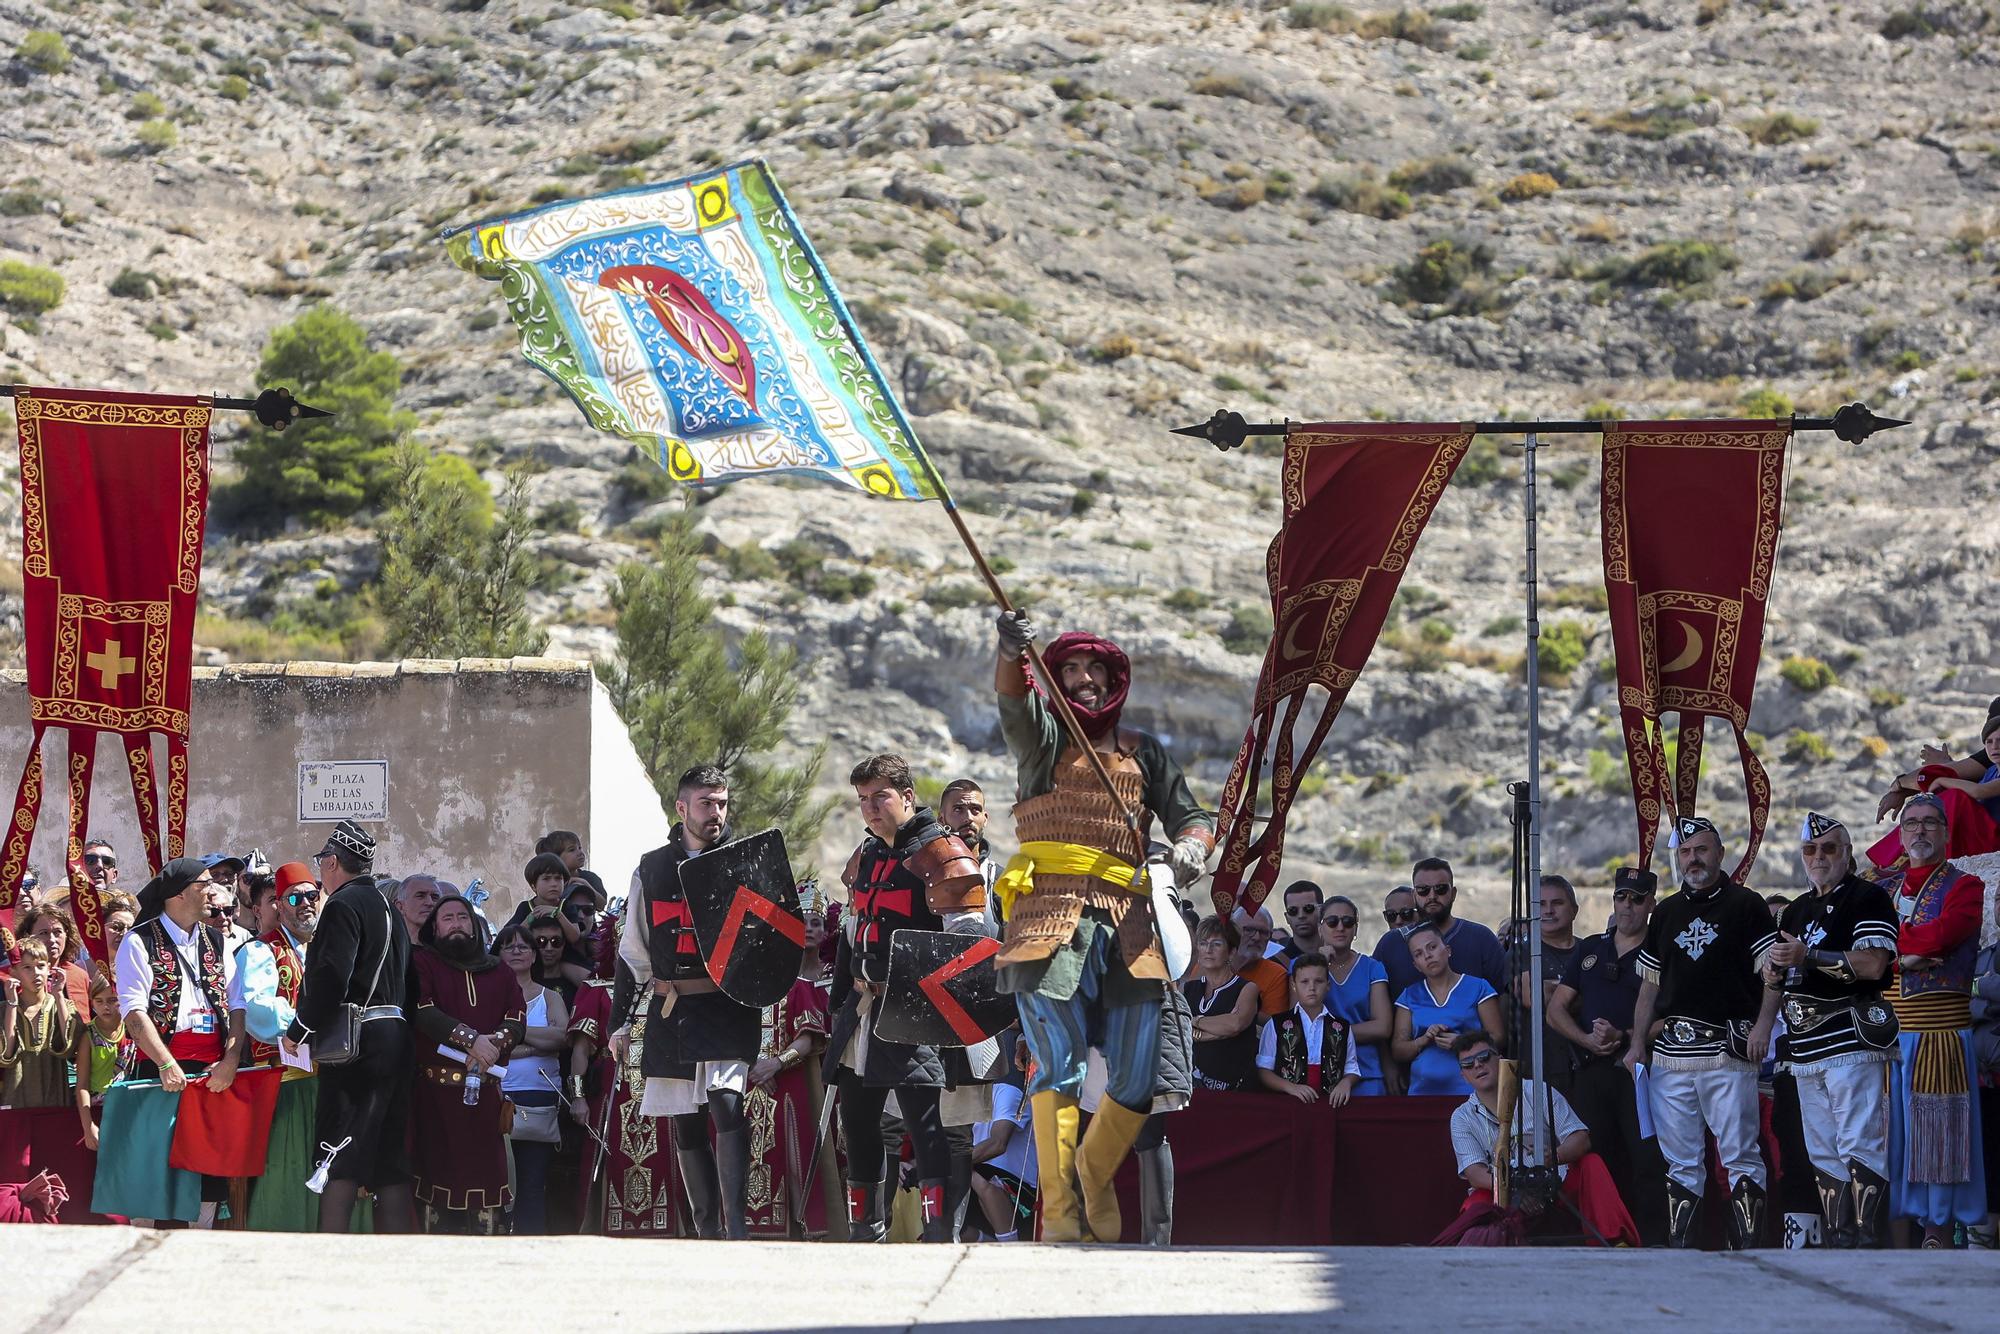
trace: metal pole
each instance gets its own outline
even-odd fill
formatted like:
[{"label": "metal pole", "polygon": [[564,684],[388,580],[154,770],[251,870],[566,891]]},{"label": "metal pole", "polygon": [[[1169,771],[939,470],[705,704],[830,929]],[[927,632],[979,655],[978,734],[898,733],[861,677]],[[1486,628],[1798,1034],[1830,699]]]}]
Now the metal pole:
[{"label": "metal pole", "polygon": [[[1545,1104],[1545,1042],[1542,935],[1539,920],[1541,781],[1540,770],[1538,568],[1537,541],[1536,432],[1530,429],[1524,436],[1524,486],[1527,650],[1526,654],[1528,775],[1528,819],[1525,893],[1530,906],[1529,919],[1522,928],[1528,932],[1529,994],[1534,1006],[1530,1023],[1531,1077],[1535,1082],[1536,1104]],[[1549,1138],[1551,1129],[1547,1105],[1535,1107],[1534,1162],[1547,1167],[1554,1164]]]}]

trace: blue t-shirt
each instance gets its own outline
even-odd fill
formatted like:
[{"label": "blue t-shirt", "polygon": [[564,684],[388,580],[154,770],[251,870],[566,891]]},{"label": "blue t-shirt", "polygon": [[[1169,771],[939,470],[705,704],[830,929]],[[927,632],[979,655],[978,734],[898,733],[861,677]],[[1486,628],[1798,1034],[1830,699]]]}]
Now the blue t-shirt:
[{"label": "blue t-shirt", "polygon": [[[2000,795],[1981,800],[1981,804],[1996,821],[2000,824]],[[1978,782],[1983,783],[1989,783],[2000,777],[2000,765],[1989,765]]]},{"label": "blue t-shirt", "polygon": [[[1427,983],[1422,980],[1405,990],[1395,1001],[1398,1008],[1410,1011],[1412,1036],[1437,1023],[1461,1033],[1482,1027],[1477,1007],[1482,1000],[1498,993],[1482,978],[1463,974],[1441,1005],[1433,1000]],[[1411,1065],[1409,1094],[1465,1096],[1471,1088],[1464,1078],[1452,1053],[1433,1044],[1425,1046]]]},{"label": "blue t-shirt", "polygon": [[[1372,1017],[1369,994],[1373,982],[1387,982],[1387,971],[1378,960],[1367,956],[1358,956],[1345,984],[1330,982],[1326,1005],[1336,1016],[1351,1025],[1370,1021]],[[1357,1057],[1362,1081],[1379,1080],[1382,1076],[1380,1046],[1375,1042],[1358,1043]]]},{"label": "blue t-shirt", "polygon": [[[1452,969],[1461,974],[1482,978],[1499,994],[1507,988],[1509,977],[1506,952],[1490,929],[1476,922],[1456,918],[1445,934]],[[1406,936],[1393,928],[1379,940],[1373,955],[1386,967],[1392,996],[1400,996],[1407,987],[1421,980],[1422,976],[1411,958]]]}]

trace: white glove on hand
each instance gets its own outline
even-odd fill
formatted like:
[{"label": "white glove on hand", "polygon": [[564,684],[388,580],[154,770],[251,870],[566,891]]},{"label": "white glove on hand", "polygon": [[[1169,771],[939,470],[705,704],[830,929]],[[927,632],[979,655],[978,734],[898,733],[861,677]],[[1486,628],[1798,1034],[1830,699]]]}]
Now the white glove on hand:
[{"label": "white glove on hand", "polygon": [[1190,835],[1182,838],[1173,845],[1169,857],[1169,862],[1178,888],[1185,889],[1196,881],[1205,870],[1209,849],[1201,838]]}]

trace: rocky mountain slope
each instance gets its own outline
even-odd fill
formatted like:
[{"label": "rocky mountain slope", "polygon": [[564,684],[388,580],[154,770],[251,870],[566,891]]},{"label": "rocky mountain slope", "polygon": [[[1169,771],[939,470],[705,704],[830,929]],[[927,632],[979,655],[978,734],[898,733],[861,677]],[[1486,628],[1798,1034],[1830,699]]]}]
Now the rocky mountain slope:
[{"label": "rocky mountain slope", "polygon": [[[1866,823],[1878,784],[1925,739],[1963,748],[2000,683],[1986,580],[2000,397],[2000,21],[1992,4],[1507,0],[1395,10],[1317,3],[860,0],[448,5],[165,0],[144,6],[0,0],[0,258],[59,272],[62,303],[0,312],[0,374],[12,381],[241,392],[268,332],[315,302],[337,303],[401,358],[421,440],[489,468],[534,459],[547,562],[535,608],[557,653],[602,654],[612,639],[604,592],[619,562],[644,557],[662,493],[516,353],[494,292],[445,262],[438,226],[759,154],[771,161],[986,546],[1045,627],[1089,626],[1120,638],[1138,664],[1132,719],[1167,733],[1212,800],[1240,737],[1261,648],[1262,553],[1276,526],[1278,457],[1269,448],[1226,456],[1165,432],[1225,405],[1271,419],[1730,414],[1822,410],[1856,397],[1917,424],[1857,447],[1799,437],[1755,721],[1779,794],[1760,882],[1792,882],[1785,833],[1806,803]],[[1292,865],[1374,893],[1423,853],[1447,851],[1486,889],[1505,881],[1505,782],[1524,768],[1518,449],[1482,440],[1415,554],[1399,616],[1346,710],[1293,822]],[[938,780],[962,771],[1010,787],[989,701],[990,612],[942,514],[786,485],[739,485],[704,499],[719,614],[733,631],[765,625],[800,648],[811,685],[794,737],[832,739],[831,781],[868,749],[903,748]],[[1594,442],[1571,437],[1543,454],[1542,594],[1580,634],[1583,659],[1544,689],[1551,863],[1593,877],[1631,845],[1603,622]],[[248,630],[362,586],[376,558],[366,529],[250,542],[219,527],[210,535],[205,642],[248,657],[271,648]],[[1742,825],[1733,756],[1715,752],[1708,805]],[[32,31],[60,33],[68,61],[23,46]],[[844,815],[829,826],[823,860],[853,835]]]}]

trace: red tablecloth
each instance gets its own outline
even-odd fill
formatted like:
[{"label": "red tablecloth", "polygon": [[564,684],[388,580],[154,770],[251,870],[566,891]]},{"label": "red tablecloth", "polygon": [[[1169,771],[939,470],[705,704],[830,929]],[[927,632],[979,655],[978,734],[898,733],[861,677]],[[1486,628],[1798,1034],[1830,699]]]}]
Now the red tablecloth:
[{"label": "red tablecloth", "polygon": [[72,1106],[30,1109],[14,1108],[0,1109],[0,1184],[24,1183],[45,1169],[61,1177],[71,1199],[61,1209],[60,1221],[67,1224],[113,1222],[88,1210],[95,1178],[96,1152],[85,1148],[77,1113]]},{"label": "red tablecloth", "polygon": [[[1340,1110],[1263,1092],[1227,1093],[1199,1091],[1188,1108],[1166,1119],[1175,1165],[1175,1245],[1423,1245],[1437,1235],[1456,1215],[1465,1196],[1450,1147],[1449,1118],[1462,1099],[1445,1097],[1357,1098]],[[1136,1241],[1139,1216],[1136,1159],[1126,1162],[1118,1181],[1126,1241]]]}]

